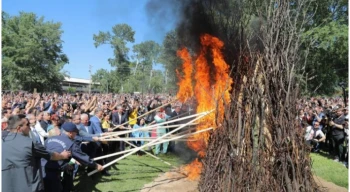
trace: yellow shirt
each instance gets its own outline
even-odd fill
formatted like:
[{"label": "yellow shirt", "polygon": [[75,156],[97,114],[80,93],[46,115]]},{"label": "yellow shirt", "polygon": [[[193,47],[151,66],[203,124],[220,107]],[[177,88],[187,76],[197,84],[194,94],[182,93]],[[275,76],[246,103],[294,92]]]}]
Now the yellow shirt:
[{"label": "yellow shirt", "polygon": [[104,120],[102,123],[102,128],[105,129],[110,128],[110,123],[109,122]]},{"label": "yellow shirt", "polygon": [[129,125],[133,125],[137,123],[137,109],[134,109],[129,115]]}]

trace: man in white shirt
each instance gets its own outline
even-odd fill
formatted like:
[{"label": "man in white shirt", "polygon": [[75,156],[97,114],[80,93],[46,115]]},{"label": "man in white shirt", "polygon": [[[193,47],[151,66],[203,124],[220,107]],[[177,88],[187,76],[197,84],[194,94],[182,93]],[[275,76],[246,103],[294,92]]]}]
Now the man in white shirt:
[{"label": "man in white shirt", "polygon": [[44,138],[47,138],[48,137],[48,133],[45,131],[41,125],[41,123],[40,123],[43,119],[43,112],[41,112],[37,114],[36,117],[36,123],[34,127],[36,132],[38,133],[41,141],[41,144],[44,145]]},{"label": "man in white shirt", "polygon": [[306,139],[306,143],[312,146],[312,152],[318,152],[320,147],[320,143],[325,141],[326,137],[319,127],[320,127],[320,122],[314,122],[314,126],[313,128],[310,126],[307,127],[306,130],[307,133],[305,137]]}]

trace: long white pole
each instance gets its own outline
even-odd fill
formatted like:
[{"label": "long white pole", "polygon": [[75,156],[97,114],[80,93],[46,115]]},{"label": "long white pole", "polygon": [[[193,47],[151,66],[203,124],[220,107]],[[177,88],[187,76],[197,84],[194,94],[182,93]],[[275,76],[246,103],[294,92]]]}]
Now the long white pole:
[{"label": "long white pole", "polygon": [[[166,164],[170,166],[172,166],[169,162],[165,161],[154,155],[142,149],[140,150],[146,153],[146,154],[156,159],[161,161]],[[137,146],[129,142],[125,141],[126,143],[134,147],[138,147]]]},{"label": "long white pole", "polygon": [[110,134],[106,136],[102,137],[99,138],[107,138],[115,136],[117,136],[129,133],[136,131],[139,131],[148,130],[159,126],[162,125],[175,122],[187,119],[198,116],[202,113],[198,113],[200,114],[196,114],[192,115],[177,119],[171,120],[172,121],[167,121],[153,125],[140,128],[131,130],[125,131],[116,132],[115,134]]},{"label": "long white pole", "polygon": [[[132,151],[127,154],[104,165],[103,168],[105,168],[113,164],[118,161],[123,159],[130,155],[134,154],[135,153],[139,150],[152,145],[153,144],[167,136],[179,130],[184,127],[188,124],[197,121],[199,119],[200,119],[214,111],[214,108],[212,111],[200,113],[200,116],[190,121],[186,124],[175,129],[167,133],[153,141],[142,146],[136,148]],[[88,172],[88,176],[90,176],[97,172],[98,172],[97,169],[93,171],[89,173]]]},{"label": "long white pole", "polygon": [[[122,154],[127,153],[131,151],[133,151],[133,149],[128,149],[130,150],[126,150],[103,156],[97,157],[93,159],[94,161],[110,157]],[[179,136],[166,140],[162,140],[155,143],[149,146],[152,146],[165,142],[176,140],[187,136],[188,135],[179,135]],[[190,136],[193,135],[213,129],[214,128],[209,128],[205,129],[192,133],[189,134]]]},{"label": "long white pole", "polygon": [[[130,132],[134,132],[138,131],[145,132],[153,132],[151,131],[155,129],[166,128],[171,128],[178,127],[184,124],[177,124],[177,125],[161,126],[162,127],[158,126],[151,126],[153,127],[149,126],[142,127],[135,129],[130,129]],[[114,133],[109,132],[109,134],[103,137],[99,137],[102,139],[103,139],[107,141],[109,140],[108,137],[115,137],[119,136]],[[193,126],[199,124],[197,123],[193,123],[188,125],[186,126]],[[121,135],[121,132],[117,132],[120,133]]]},{"label": "long white pole", "polygon": [[[136,120],[149,114],[157,110],[157,109],[161,109],[160,108],[165,106],[176,101],[176,100],[172,101],[171,101],[156,108],[143,114],[139,116],[135,119],[132,119],[132,120]],[[114,130],[120,127],[121,127],[126,124],[130,122],[131,120],[129,121],[128,121],[120,125],[118,125],[112,129]]]},{"label": "long white pole", "polygon": [[[152,141],[156,139],[157,138],[116,138],[112,139],[107,139],[103,141],[126,141],[124,142],[129,141]],[[172,139],[172,137],[165,137],[167,138],[163,138],[166,139]]]}]

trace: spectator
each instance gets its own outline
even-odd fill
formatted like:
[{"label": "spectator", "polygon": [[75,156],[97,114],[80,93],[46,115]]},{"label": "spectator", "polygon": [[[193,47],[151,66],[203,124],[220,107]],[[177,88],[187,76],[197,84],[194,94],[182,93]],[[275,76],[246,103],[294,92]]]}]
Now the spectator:
[{"label": "spectator", "polygon": [[48,133],[41,127],[41,123],[39,122],[43,121],[43,112],[38,112],[36,116],[36,120],[35,129],[37,133],[38,133],[42,144],[44,144],[44,138],[47,138],[48,137]]},{"label": "spectator", "polygon": [[319,122],[315,122],[313,128],[312,126],[308,126],[306,129],[307,134],[308,133],[306,137],[306,142],[310,145],[312,146],[312,151],[315,152],[319,152],[320,143],[325,141],[326,137],[322,131],[319,127],[320,127],[320,123]]},{"label": "spectator", "polygon": [[51,114],[49,112],[45,111],[43,113],[43,120],[41,121],[40,122],[41,127],[46,131],[44,132],[47,132],[47,128],[51,123]]},{"label": "spectator", "polygon": [[[119,105],[118,107],[117,105],[117,111],[112,114],[112,124],[115,125],[121,125],[127,122],[128,120],[128,110],[127,112],[123,112],[123,107]],[[118,147],[117,143],[116,142],[112,142],[110,146],[110,152],[116,152]],[[125,149],[125,142],[121,141],[119,143],[119,151],[124,151]],[[127,124],[124,125],[113,131],[124,131],[125,127],[126,127],[129,125]],[[119,137],[124,138],[125,136],[125,134],[121,135],[119,135]]]},{"label": "spectator", "polygon": [[325,114],[323,112],[323,107],[319,106],[314,108],[316,109],[313,112],[313,118],[314,116],[313,125],[315,122],[319,122],[319,128],[322,132],[323,130],[323,128],[325,124],[324,118],[325,120]]},{"label": "spectator", "polygon": [[[92,131],[93,129],[93,134],[97,134],[102,135],[104,130],[102,127],[101,122],[103,115],[102,109],[96,109],[95,112],[95,116],[94,116],[90,118],[91,125]],[[100,142],[96,142],[97,146],[96,153],[96,157],[102,156],[103,155],[107,153],[108,152],[103,150],[103,148],[106,148]],[[110,176],[110,173],[106,170],[105,170],[101,173],[106,176]],[[100,163],[100,164],[104,165],[105,164],[105,160],[101,160]],[[107,131],[111,131],[110,127]]]},{"label": "spectator", "polygon": [[343,108],[342,110],[341,108],[337,110],[335,119],[330,121],[329,124],[332,128],[332,136],[333,142],[335,149],[335,154],[336,156],[334,160],[339,162],[343,161],[344,157],[343,159],[344,147],[343,147],[345,136],[344,131],[345,117],[343,114]]},{"label": "spectator", "polygon": [[[149,138],[150,136],[149,137],[149,132],[147,131],[133,131],[132,133],[132,137],[137,138]],[[134,130],[137,130],[138,129],[146,126],[145,121],[145,119],[143,118],[139,119],[138,119],[136,124],[133,127]],[[144,144],[144,141],[134,141],[135,145],[139,147],[140,146]]]},{"label": "spectator", "polygon": [[[160,108],[155,117],[154,118],[154,122],[157,123],[161,123],[166,121],[170,116],[167,116],[165,113],[165,112],[164,108]],[[155,155],[159,155],[161,147],[161,144],[163,148],[162,153],[165,154],[167,153],[167,149],[168,149],[169,142],[164,142],[160,144],[158,144],[156,145],[155,150]],[[166,128],[162,128],[162,126],[159,126],[157,129],[157,136],[158,138],[166,134]]]},{"label": "spectator", "polygon": [[[66,150],[72,150],[72,157],[80,163],[97,169],[100,171],[104,170],[102,166],[92,161],[88,155],[82,152],[79,145],[77,145],[74,139],[78,132],[78,130],[75,124],[69,122],[62,125],[62,129],[64,130],[62,135],[49,138],[45,144],[48,150],[51,150],[59,153]],[[48,191],[52,192],[71,191],[73,187],[73,167],[69,164],[70,160],[65,160],[67,161],[62,161],[58,162],[48,161],[44,163],[46,174],[44,179],[45,187]],[[63,169],[64,175],[61,183],[59,175]]]},{"label": "spectator", "polygon": [[63,150],[59,153],[46,151],[42,145],[34,143],[29,136],[30,132],[30,126],[29,122],[24,115],[17,115],[9,118],[8,131],[9,132],[3,133],[2,146],[2,191],[10,192],[29,191],[39,191],[44,189],[35,188],[39,186],[40,178],[38,175],[40,165],[36,165],[36,158],[43,158],[56,161],[59,160],[68,159],[71,153]]}]

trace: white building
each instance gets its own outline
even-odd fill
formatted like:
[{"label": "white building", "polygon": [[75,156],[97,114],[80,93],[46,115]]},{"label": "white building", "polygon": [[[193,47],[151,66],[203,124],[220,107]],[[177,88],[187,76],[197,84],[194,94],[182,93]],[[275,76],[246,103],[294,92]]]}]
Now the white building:
[{"label": "white building", "polygon": [[66,77],[65,76],[65,80],[62,83],[62,88],[65,92],[66,91],[70,88],[72,88],[76,90],[74,91],[81,92],[89,92],[90,87],[91,85],[91,92],[99,92],[99,90],[95,88],[93,88],[92,84],[95,85],[100,85],[100,83],[99,82],[95,82],[91,83],[91,81],[87,79],[74,78]]}]

